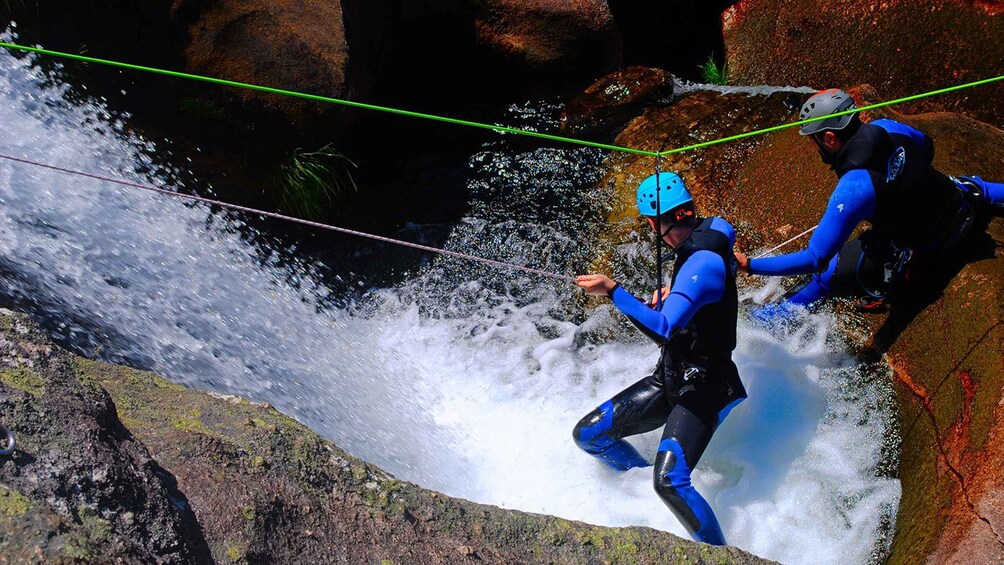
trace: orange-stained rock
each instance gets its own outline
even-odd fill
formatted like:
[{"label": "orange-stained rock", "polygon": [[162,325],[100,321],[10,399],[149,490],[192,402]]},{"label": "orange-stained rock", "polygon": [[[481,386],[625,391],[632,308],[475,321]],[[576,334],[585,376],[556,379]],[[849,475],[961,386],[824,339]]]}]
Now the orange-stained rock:
[{"label": "orange-stained rock", "polygon": [[[859,0],[741,0],[723,14],[724,38],[732,83],[752,85],[764,84],[804,86],[823,88],[864,82],[874,85],[888,100],[1004,74],[1004,3],[997,1],[949,0],[885,0],[881,2],[863,2]],[[941,109],[963,112],[1000,127],[1004,124],[1004,81],[959,93],[929,98],[914,105],[911,111]]]},{"label": "orange-stained rock", "polygon": [[[826,202],[818,193],[824,188],[822,175],[814,186],[797,188],[780,174],[782,170],[800,172],[811,167],[791,167],[794,159],[803,158],[806,165],[819,158],[796,149],[788,157],[769,160],[781,167],[770,180],[747,188],[748,194],[736,189],[745,177],[741,174],[751,162],[759,162],[762,147],[776,138],[758,136],[666,156],[659,159],[659,169],[675,171],[683,177],[700,208],[710,214],[722,214],[736,225],[747,227],[740,230],[741,245],[748,247],[750,242],[765,239],[760,227],[769,223],[776,226],[805,224],[803,216],[814,212],[816,201]],[[724,94],[710,89],[685,94],[671,104],[650,106],[627,126],[615,141],[616,145],[652,151],[665,151],[785,123],[798,117],[784,102],[792,92],[778,91],[768,95],[737,92]],[[634,190],[642,179],[655,172],[656,158],[616,152],[610,156],[607,183],[615,192],[611,222],[637,224]],[[790,204],[791,193],[810,197],[801,208]],[[793,130],[787,130],[775,136],[801,141]],[[758,204],[751,208],[744,197]]]}]

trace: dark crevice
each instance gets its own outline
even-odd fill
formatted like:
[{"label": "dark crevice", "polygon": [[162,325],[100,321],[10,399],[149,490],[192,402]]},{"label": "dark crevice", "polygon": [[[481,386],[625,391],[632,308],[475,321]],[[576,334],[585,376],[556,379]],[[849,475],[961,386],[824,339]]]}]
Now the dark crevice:
[{"label": "dark crevice", "polygon": [[685,79],[704,82],[699,68],[711,55],[719,65],[724,61],[725,51],[721,16],[724,10],[734,4],[735,0],[689,0],[674,2],[640,2],[625,0],[609,0],[609,9],[624,38],[624,66],[638,65],[661,68]]},{"label": "dark crevice", "polygon": [[[936,397],[944,384],[962,365],[975,351],[982,342],[986,340],[995,329],[1003,325],[1004,323],[999,321],[988,328],[974,344],[970,348],[966,353],[940,380],[938,385],[933,392],[928,396],[932,399]],[[920,419],[918,415],[904,433],[904,437],[909,435],[916,423]]]},{"label": "dark crevice", "polygon": [[966,353],[945,375],[940,381],[932,394],[932,398],[936,396],[945,382],[950,378],[975,351],[983,341],[987,339],[993,331],[999,327],[1004,326],[1004,321],[998,321],[989,327],[976,342],[975,341]]}]

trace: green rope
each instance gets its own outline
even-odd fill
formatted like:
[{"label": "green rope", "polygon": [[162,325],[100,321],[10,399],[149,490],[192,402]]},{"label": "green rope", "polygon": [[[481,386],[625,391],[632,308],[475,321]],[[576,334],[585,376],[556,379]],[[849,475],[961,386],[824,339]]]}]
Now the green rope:
[{"label": "green rope", "polygon": [[970,88],[1004,80],[1004,75],[999,76],[959,85],[866,106],[826,115],[739,134],[732,136],[660,152],[659,156],[669,155],[737,140],[757,135],[768,133],[827,119],[912,101],[928,97]]},{"label": "green rope", "polygon": [[502,133],[508,133],[597,148],[651,156],[656,156],[654,152],[569,138],[497,125],[493,125],[369,104],[246,83],[137,65],[61,52],[0,42],[0,47],[87,62],[175,77],[252,90],[335,104],[402,115],[454,124],[486,129]]},{"label": "green rope", "polygon": [[217,84],[335,104],[390,113],[460,125],[584,146],[649,156],[660,157],[725,143],[841,116],[903,103],[992,83],[1004,80],[1004,75],[914,95],[832,114],[775,126],[659,152],[655,152],[613,145],[592,142],[502,126],[488,124],[368,104],[216,78],[149,67],[1,42],[0,47],[13,50],[19,50],[92,63]]}]

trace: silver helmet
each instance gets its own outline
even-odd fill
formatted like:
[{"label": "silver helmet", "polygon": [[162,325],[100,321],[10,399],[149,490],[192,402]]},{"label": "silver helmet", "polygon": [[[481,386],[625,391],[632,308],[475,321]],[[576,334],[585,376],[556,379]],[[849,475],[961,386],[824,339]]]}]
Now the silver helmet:
[{"label": "silver helmet", "polygon": [[[804,120],[817,117],[824,116],[858,108],[851,96],[841,89],[829,89],[818,92],[808,99],[802,107],[799,116],[800,120]],[[841,130],[851,123],[852,119],[856,114],[852,113],[844,115],[812,122],[803,125],[799,131],[801,135],[805,136],[828,130]]]}]

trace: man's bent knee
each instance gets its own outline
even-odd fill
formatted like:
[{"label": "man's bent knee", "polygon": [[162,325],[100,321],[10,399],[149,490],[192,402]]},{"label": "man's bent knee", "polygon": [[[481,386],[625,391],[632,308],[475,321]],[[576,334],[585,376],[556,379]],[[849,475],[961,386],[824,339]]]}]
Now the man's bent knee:
[{"label": "man's bent knee", "polygon": [[612,440],[604,435],[611,427],[613,415],[613,406],[611,401],[608,401],[588,414],[579,421],[573,430],[573,439],[578,446],[588,453],[597,453],[603,450]]}]

